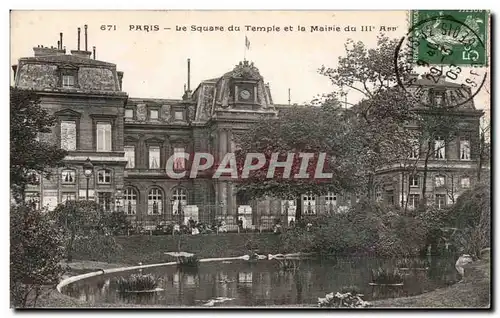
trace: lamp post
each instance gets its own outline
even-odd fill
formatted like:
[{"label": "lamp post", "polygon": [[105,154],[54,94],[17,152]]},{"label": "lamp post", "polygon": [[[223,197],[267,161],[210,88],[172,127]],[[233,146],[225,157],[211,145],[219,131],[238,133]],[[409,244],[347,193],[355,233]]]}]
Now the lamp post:
[{"label": "lamp post", "polygon": [[87,158],[83,166],[84,172],[84,174],[86,178],[86,201],[88,201],[89,191],[89,180],[93,173],[93,169],[94,167],[90,159],[91,158]]}]

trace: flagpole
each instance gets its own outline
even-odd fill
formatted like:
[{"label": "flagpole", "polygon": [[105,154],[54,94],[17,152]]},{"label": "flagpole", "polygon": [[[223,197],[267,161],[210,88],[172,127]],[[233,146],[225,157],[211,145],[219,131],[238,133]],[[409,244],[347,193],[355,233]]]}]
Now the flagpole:
[{"label": "flagpole", "polygon": [[247,45],[247,37],[245,34],[245,38],[244,51],[244,62],[246,61],[246,57]]}]

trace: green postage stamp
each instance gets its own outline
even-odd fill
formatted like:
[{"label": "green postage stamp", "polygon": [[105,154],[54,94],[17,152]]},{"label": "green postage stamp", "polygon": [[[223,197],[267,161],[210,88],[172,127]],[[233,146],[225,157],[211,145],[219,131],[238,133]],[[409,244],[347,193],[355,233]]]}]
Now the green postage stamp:
[{"label": "green postage stamp", "polygon": [[[415,39],[418,39],[412,47],[414,60],[424,60],[428,63],[433,65],[446,64],[477,66],[484,66],[488,65],[488,54],[487,56],[489,21],[489,14],[488,10],[412,10],[410,18],[410,33]],[[428,54],[429,50],[435,52],[436,47],[441,54]]]}]

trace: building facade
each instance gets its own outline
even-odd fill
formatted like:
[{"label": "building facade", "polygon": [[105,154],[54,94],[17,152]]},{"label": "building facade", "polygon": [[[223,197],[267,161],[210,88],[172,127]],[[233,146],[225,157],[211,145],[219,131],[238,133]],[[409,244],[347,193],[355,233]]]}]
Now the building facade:
[{"label": "building facade", "polygon": [[[214,154],[216,162],[237,148],[235,138],[262,116],[276,117],[285,105],[274,105],[270,88],[255,66],[247,61],[241,62],[220,77],[203,81],[191,92],[189,80],[182,99],[129,98],[122,90],[123,73],[118,71],[115,64],[95,60],[87,50],[74,50],[67,54],[60,41],[57,48],[34,47],[34,57],[21,58],[13,68],[16,87],[35,90],[41,97],[42,105],[58,118],[58,122],[51,133],[39,137],[47,141],[56,143],[70,152],[64,160],[65,166],[57,169],[51,179],[41,180],[39,185],[29,187],[27,197],[39,199],[41,204],[52,208],[67,200],[87,198],[87,180],[82,167],[89,158],[95,168],[88,182],[89,199],[97,201],[105,211],[122,210],[133,222],[152,229],[159,223],[174,222],[185,222],[189,216],[206,223],[223,220],[230,226],[236,227],[238,219],[244,220],[245,227],[271,227],[277,219],[287,223],[295,218],[295,201],[269,199],[254,200],[236,192],[235,184],[228,178],[214,179],[210,176],[201,174],[196,178],[172,179],[165,172],[168,158],[173,158],[174,169],[189,169],[190,162],[176,157],[176,154],[204,152]],[[456,172],[453,179],[446,178],[444,183],[452,183],[462,190],[471,185],[472,177],[467,181],[464,171],[474,165],[476,158],[474,151],[463,151],[464,141],[460,140],[445,147],[442,159],[451,164],[449,169],[431,173],[428,179],[431,191],[441,201],[440,188],[430,186],[443,173]],[[420,181],[410,180],[397,168],[380,171],[380,185],[377,196],[392,204],[398,204],[402,198],[416,194]],[[303,214],[329,213],[352,204],[351,199],[331,193],[320,197],[304,194],[301,201]],[[480,112],[475,110],[474,104],[463,110],[469,144],[478,142],[479,120]],[[407,182],[414,182],[407,188]]]}]

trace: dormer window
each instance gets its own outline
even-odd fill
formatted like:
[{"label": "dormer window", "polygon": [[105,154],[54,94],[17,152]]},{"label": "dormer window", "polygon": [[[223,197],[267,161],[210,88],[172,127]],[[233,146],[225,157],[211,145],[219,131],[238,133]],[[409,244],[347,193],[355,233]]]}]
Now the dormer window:
[{"label": "dormer window", "polygon": [[180,111],[176,111],[175,110],[174,115],[175,120],[184,120],[184,115],[183,111],[178,110]]},{"label": "dormer window", "polygon": [[62,84],[63,88],[73,88],[75,85],[75,77],[72,75],[63,75],[62,78]]},{"label": "dormer window", "polygon": [[153,120],[157,120],[159,117],[159,113],[157,109],[150,109],[149,112],[149,118]]},{"label": "dormer window", "polygon": [[61,65],[63,66],[59,66],[58,70],[59,80],[59,87],[66,88],[77,88],[78,86],[78,67],[76,67],[72,65]]},{"label": "dormer window", "polygon": [[437,106],[444,106],[446,102],[445,97],[445,92],[442,90],[431,90],[432,97],[434,105]]}]

